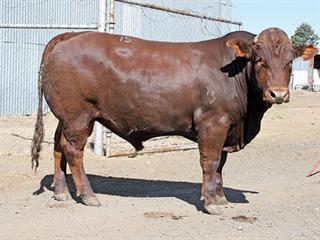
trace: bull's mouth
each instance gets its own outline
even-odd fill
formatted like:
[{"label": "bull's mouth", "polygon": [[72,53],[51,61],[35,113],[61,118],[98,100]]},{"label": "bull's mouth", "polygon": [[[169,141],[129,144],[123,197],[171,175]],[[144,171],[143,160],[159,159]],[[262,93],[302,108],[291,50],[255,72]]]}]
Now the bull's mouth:
[{"label": "bull's mouth", "polygon": [[270,88],[266,90],[263,95],[263,100],[268,103],[271,104],[277,104],[288,103],[290,99],[290,93],[288,89],[286,88],[276,88],[274,89]]}]

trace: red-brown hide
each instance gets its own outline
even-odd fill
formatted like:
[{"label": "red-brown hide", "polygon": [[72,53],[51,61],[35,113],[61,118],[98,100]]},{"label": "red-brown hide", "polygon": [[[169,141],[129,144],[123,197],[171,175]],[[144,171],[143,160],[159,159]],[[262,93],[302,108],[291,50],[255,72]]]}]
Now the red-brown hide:
[{"label": "red-brown hide", "polygon": [[[238,151],[253,139],[259,131],[263,113],[274,103],[289,102],[288,86],[291,70],[291,62],[296,54],[286,34],[281,29],[271,28],[264,31],[257,36],[244,31],[234,32],[217,39],[193,43],[171,43],[148,41],[135,38],[96,32],[68,33],[57,36],[49,42],[43,55],[39,80],[40,87],[39,101],[43,93],[50,108],[59,121],[55,139],[55,199],[64,200],[69,197],[65,177],[68,162],[76,187],[85,204],[95,206],[100,205],[91,188],[83,167],[83,149],[87,139],[92,131],[94,121],[98,121],[118,135],[128,141],[139,151],[143,148],[142,142],[150,138],[162,135],[180,135],[199,143],[200,161],[203,171],[203,182],[201,192],[207,212],[214,214],[221,214],[221,209],[216,205],[225,203],[222,185],[222,169],[228,152]],[[41,144],[42,118],[38,117],[33,149],[33,161],[37,163]]]}]

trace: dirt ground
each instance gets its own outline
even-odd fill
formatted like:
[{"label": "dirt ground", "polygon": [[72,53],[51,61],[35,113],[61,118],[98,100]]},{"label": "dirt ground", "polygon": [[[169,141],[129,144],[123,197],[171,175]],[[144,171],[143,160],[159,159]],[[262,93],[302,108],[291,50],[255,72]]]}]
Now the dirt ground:
[{"label": "dirt ground", "polygon": [[[102,203],[102,207],[86,207],[75,198],[66,202],[58,202],[53,199],[52,178],[53,169],[52,144],[56,121],[52,115],[45,116],[45,143],[38,172],[34,174],[31,167],[29,154],[35,116],[0,116],[1,137],[0,146],[0,239],[137,239],[141,240],[162,239],[190,239],[194,240],[201,239],[320,239],[320,172],[306,179],[305,175],[320,156],[320,93],[294,92],[290,103],[272,107],[265,115],[262,125],[262,130],[256,139],[243,150],[229,155],[224,171],[224,183],[226,196],[230,203],[224,209],[224,214],[220,216],[213,216],[203,213],[199,195],[201,172],[197,150],[142,155],[134,158],[122,157],[108,159],[96,156],[87,148],[85,155],[85,166],[93,188]],[[68,182],[72,185],[71,177]]]}]

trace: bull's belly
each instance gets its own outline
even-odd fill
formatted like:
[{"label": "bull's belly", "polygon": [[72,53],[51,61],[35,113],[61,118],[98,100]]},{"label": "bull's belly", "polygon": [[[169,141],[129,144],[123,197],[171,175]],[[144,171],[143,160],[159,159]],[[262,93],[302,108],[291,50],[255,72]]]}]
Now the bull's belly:
[{"label": "bull's belly", "polygon": [[128,116],[128,119],[124,118],[119,119],[115,118],[111,119],[110,118],[98,119],[98,121],[117,135],[122,138],[129,142],[138,151],[143,149],[143,142],[155,137],[164,136],[176,135],[181,136],[193,141],[197,142],[197,132],[192,125],[185,122],[180,121],[173,124],[167,124],[166,122],[162,122],[155,119],[151,121],[143,122],[146,121],[143,117],[132,119],[132,117]]}]

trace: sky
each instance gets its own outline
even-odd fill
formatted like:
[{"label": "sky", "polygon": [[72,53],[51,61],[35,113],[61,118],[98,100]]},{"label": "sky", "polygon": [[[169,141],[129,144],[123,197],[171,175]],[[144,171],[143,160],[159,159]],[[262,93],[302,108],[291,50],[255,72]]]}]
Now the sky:
[{"label": "sky", "polygon": [[243,30],[245,30],[257,34],[263,30],[270,27],[279,27],[287,33],[290,38],[293,35],[297,27],[302,23],[306,23],[310,24],[314,31],[320,36],[320,0],[232,0],[233,6],[232,19],[241,21],[243,24]]}]

